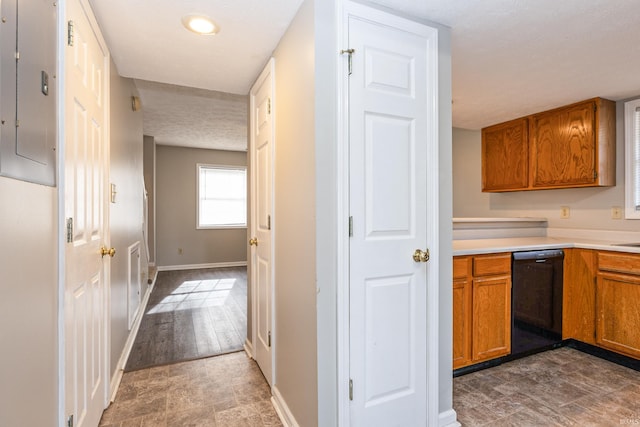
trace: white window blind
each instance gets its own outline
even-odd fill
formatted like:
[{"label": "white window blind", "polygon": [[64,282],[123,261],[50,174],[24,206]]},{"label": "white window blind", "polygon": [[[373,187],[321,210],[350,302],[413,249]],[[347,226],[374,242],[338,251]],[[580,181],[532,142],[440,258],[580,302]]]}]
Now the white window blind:
[{"label": "white window blind", "polygon": [[625,218],[630,219],[640,219],[640,99],[625,102],[625,200]]},{"label": "white window blind", "polygon": [[246,227],[247,201],[247,180],[245,167],[227,167],[207,165],[198,165],[198,219],[197,228]]}]

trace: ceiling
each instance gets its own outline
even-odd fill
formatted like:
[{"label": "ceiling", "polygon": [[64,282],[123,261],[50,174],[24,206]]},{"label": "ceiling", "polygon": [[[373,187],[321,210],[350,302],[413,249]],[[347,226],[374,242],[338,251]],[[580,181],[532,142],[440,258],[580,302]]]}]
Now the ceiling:
[{"label": "ceiling", "polygon": [[[457,127],[475,129],[517,117],[597,96],[618,100],[640,95],[640,1],[630,0],[374,0],[379,4],[418,18],[443,24],[452,28],[453,125]],[[246,150],[246,95],[303,0],[158,0],[150,1],[112,0],[107,1],[91,0],[120,75],[136,79],[143,105],[145,133],[156,137],[156,143],[240,150]],[[184,30],[180,18],[191,13],[207,14],[221,26],[216,36],[199,36]]]}]

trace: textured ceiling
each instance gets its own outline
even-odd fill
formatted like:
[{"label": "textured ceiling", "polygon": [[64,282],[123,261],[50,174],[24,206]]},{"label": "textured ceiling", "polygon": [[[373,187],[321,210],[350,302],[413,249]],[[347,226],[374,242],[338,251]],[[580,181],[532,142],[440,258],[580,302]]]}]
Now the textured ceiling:
[{"label": "textured ceiling", "polygon": [[[639,0],[376,0],[374,2],[414,17],[440,23],[452,28],[453,124],[457,127],[474,129],[535,112],[596,96],[617,100],[640,95],[640,6]],[[120,74],[137,79],[245,95],[303,0],[181,0],[91,0]],[[157,112],[145,115],[145,133],[162,125],[172,128],[174,133],[183,125],[185,134],[198,127],[199,115],[162,113],[163,106],[180,102],[170,91],[162,101],[161,90],[155,90],[155,98],[142,88],[143,108]],[[221,25],[220,34],[208,37],[197,36],[181,28],[180,17],[193,11],[208,14]],[[237,149],[246,149],[246,136],[243,141],[237,140]],[[187,103],[176,110],[185,111],[192,107]],[[161,117],[165,124],[154,123],[153,117]],[[212,136],[200,140],[213,141],[217,139]],[[180,121],[169,125],[174,118]]]}]

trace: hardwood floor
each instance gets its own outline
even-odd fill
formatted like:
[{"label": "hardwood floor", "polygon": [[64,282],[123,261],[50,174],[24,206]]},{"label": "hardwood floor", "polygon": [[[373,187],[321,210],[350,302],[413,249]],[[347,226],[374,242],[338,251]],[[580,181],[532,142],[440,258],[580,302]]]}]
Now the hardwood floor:
[{"label": "hardwood floor", "polygon": [[513,361],[491,368],[455,378],[453,382],[453,406],[463,427],[490,426],[536,427],[559,426],[593,426],[640,425],[640,372],[598,358],[568,347],[563,347]]},{"label": "hardwood floor", "polygon": [[151,367],[228,353],[241,350],[246,337],[247,307],[247,280],[246,267],[159,272],[130,355],[125,368],[125,372]]}]

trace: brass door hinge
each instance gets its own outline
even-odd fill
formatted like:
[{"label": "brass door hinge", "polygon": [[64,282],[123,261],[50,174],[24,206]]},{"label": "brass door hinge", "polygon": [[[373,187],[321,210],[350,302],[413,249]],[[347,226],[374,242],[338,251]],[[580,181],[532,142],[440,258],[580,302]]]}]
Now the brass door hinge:
[{"label": "brass door hinge", "polygon": [[74,44],[74,24],[72,20],[68,21],[67,41],[68,46],[73,46]]},{"label": "brass door hinge", "polygon": [[348,54],[348,75],[350,76],[352,73],[352,57],[355,52],[355,49],[344,49],[340,51],[340,53],[341,55]]}]

